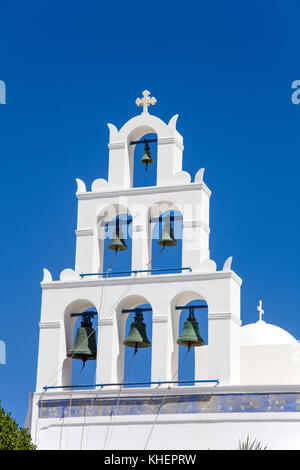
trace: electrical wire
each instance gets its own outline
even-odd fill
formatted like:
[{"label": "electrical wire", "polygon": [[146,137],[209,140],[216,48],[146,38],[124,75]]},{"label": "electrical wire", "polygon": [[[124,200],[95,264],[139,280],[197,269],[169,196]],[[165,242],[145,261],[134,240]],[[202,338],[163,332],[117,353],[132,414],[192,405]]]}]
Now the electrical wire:
[{"label": "electrical wire", "polygon": [[[116,251],[111,263],[106,273],[106,277],[103,287],[102,285],[101,293],[99,311],[101,311],[102,303],[102,301],[104,297],[104,293],[106,285],[106,282],[107,278],[117,254],[117,251]],[[85,366],[85,362],[84,360],[82,368],[79,373],[75,379],[74,383],[71,385],[75,386]],[[72,402],[73,396],[73,388],[71,388],[70,407],[70,413],[71,411]],[[95,330],[93,330],[82,343],[89,339],[92,334],[94,334]],[[69,357],[72,359],[76,352],[74,351],[73,355]],[[86,405],[85,407],[85,421],[86,419]],[[69,432],[67,435],[67,443],[68,441]],[[82,439],[81,437],[81,441],[80,448],[82,445]],[[63,366],[57,373],[63,369]],[[99,328],[97,324],[96,329]],[[61,438],[60,440],[60,447],[61,445]],[[63,418],[64,420],[64,415]]]},{"label": "electrical wire", "polygon": [[[44,387],[42,392],[38,400],[37,404],[40,408],[40,404],[42,404],[44,395],[46,393],[47,389],[46,387],[50,384],[54,378],[61,372],[64,366],[63,364],[56,372],[48,381]],[[102,303],[103,295],[104,293],[109,272],[116,257],[117,251],[106,273],[106,278],[101,290],[100,306],[99,311],[100,311]],[[35,443],[38,444],[40,428],[40,420],[39,418],[37,419],[36,428],[35,439]],[[86,339],[90,339],[89,338],[93,333],[94,335],[94,331],[93,330],[87,337]],[[76,380],[78,379],[84,367],[85,366],[83,366]],[[72,359],[76,352],[75,352],[68,358]],[[99,328],[97,324],[96,329]],[[71,391],[71,397],[72,395],[73,391],[72,393]],[[108,314],[110,313],[109,311]],[[64,420],[64,415],[63,418]]]},{"label": "electrical wire", "polygon": [[160,251],[144,266],[147,267],[151,265],[152,265],[153,261],[157,259],[164,249],[165,247],[165,245],[163,245]]},{"label": "electrical wire", "polygon": [[[108,438],[110,427],[111,429],[113,413],[114,405],[111,410],[110,416],[110,420],[107,431],[104,443],[103,450],[105,450],[106,444]],[[160,251],[147,263],[146,262],[145,268],[152,264],[153,261],[158,258],[159,255],[161,254],[165,247],[165,245],[163,245]],[[137,350],[136,348],[135,350],[130,363],[128,369],[125,374],[122,382],[126,382],[126,378],[128,375],[132,365],[134,357],[135,357]],[[115,415],[116,415],[118,410],[120,401],[121,393],[123,389],[124,385],[121,385],[118,397],[116,410]],[[113,430],[113,428],[112,428],[108,443],[108,449],[110,443]]]},{"label": "electrical wire", "polygon": [[[101,295],[100,302],[99,311],[101,311],[102,307],[102,299],[103,301],[103,305],[105,300],[104,294],[106,285],[106,281],[105,282],[103,288],[101,291]],[[117,253],[115,250],[115,254],[109,267],[106,273],[106,280],[107,280],[108,275],[111,270],[113,264],[115,260]],[[84,361],[83,364],[82,368],[79,373],[74,382],[72,385],[75,386],[85,366],[86,361]],[[72,387],[71,391],[70,406],[70,413],[71,411],[72,404],[73,390],[74,390]],[[80,447],[81,449],[82,445],[84,428],[83,426],[82,433]],[[86,420],[86,404],[85,406],[84,419],[84,424]],[[94,334],[94,330],[87,336],[87,340],[93,334]],[[86,341],[86,340],[83,340],[83,342]]]},{"label": "electrical wire", "polygon": [[[101,295],[100,306],[99,311],[101,311],[101,306],[103,294],[105,290],[106,284],[106,280],[108,279],[108,275],[110,271],[117,254],[117,251],[116,251],[110,266],[105,274],[105,282],[103,286],[102,285]],[[49,384],[57,375],[63,368],[63,365],[48,381],[44,387],[44,392],[43,390],[42,394],[46,391],[45,389]],[[103,319],[107,318],[107,317],[113,310],[116,304],[119,303],[125,294],[123,292],[117,301],[109,311],[106,316],[103,317]],[[147,263],[146,262],[145,267],[148,267],[153,261],[155,259],[161,254],[165,247],[166,246],[163,246],[159,253]],[[128,291],[131,287],[132,286],[127,286],[124,291]],[[75,351],[72,356],[68,358],[72,359],[75,353]],[[92,332],[91,332],[87,339],[94,333]],[[136,277],[137,273],[134,273],[134,277]],[[98,326],[95,327],[98,328]]]},{"label": "electrical wire", "polygon": [[[105,296],[104,298],[106,284],[107,284],[108,275],[111,270],[113,264],[115,260],[117,253],[116,249],[115,255],[106,273],[105,282],[102,287],[101,292],[101,298],[100,302],[99,311],[101,311],[103,307],[101,309],[102,299],[103,299],[105,303]],[[116,305],[120,303],[127,293],[131,288],[131,285],[128,285],[124,290],[121,295],[118,299],[103,318],[103,319],[107,318],[114,309]],[[44,388],[42,393],[38,401],[38,407],[42,400],[44,395],[47,389],[46,388],[49,384],[58,374],[62,370],[64,366],[62,366],[48,381]],[[149,262],[144,265],[147,267],[161,254],[165,247],[163,244],[162,248],[156,256],[152,258]],[[38,442],[39,434],[39,425],[36,431],[36,442]],[[95,332],[92,331],[87,339]],[[70,359],[72,359],[75,353],[74,352]],[[136,277],[137,273],[134,273],[134,277]],[[37,419],[37,424],[41,420]],[[82,367],[79,376],[83,369]],[[97,324],[96,329],[99,328]],[[121,387],[120,392],[123,391]],[[71,397],[72,397],[73,392],[72,390]],[[120,398],[120,393],[119,396]]]},{"label": "electrical wire", "polygon": [[[102,287],[100,300],[99,311],[101,311],[102,307],[102,300],[104,304],[105,298],[104,296],[107,278],[117,254],[117,251],[116,251],[111,263],[106,273],[106,276],[104,284]],[[81,370],[72,385],[75,386],[84,368],[85,364],[85,361]],[[70,410],[71,412],[71,408],[73,393],[73,388],[71,389],[70,406]],[[92,334],[94,334],[93,330],[82,343],[89,339]],[[73,355],[69,357],[72,359],[76,352],[74,351]],[[86,406],[85,408],[85,420],[86,418]],[[97,324],[96,329],[99,328]],[[60,446],[61,444],[61,439],[60,441]],[[82,444],[82,439],[81,441],[81,446]],[[62,368],[59,370],[62,370],[63,366]],[[68,432],[67,437],[69,434]]]},{"label": "electrical wire", "polygon": [[[86,361],[82,361],[83,363],[82,367],[75,379],[73,384],[72,384],[73,386],[76,385],[77,381],[78,381],[85,366]],[[73,396],[73,387],[71,390],[69,408],[69,417],[71,417],[72,404]],[[68,448],[69,432],[69,427],[67,427],[66,443],[65,445],[66,449]],[[61,450],[61,443],[62,437],[62,433],[61,431],[60,441],[60,445],[59,450]],[[63,412],[63,421],[62,428],[63,430],[64,420],[64,410]]]},{"label": "electrical wire", "polygon": [[[109,448],[109,444],[110,444],[113,428],[111,428],[112,424],[113,416],[114,413],[116,415],[118,411],[120,402],[121,393],[125,385],[121,385],[120,387],[119,394],[117,400],[116,410],[113,414],[114,410],[114,405],[112,406],[110,414],[110,420],[106,434],[106,435],[104,443],[103,450],[105,450],[106,444],[108,437],[110,429],[111,429],[110,437],[109,438],[107,450]],[[130,371],[135,357],[137,352],[137,349],[135,349],[129,365],[123,379],[124,383],[125,383]]]},{"label": "electrical wire", "polygon": [[[86,412],[86,407],[85,410],[84,422],[83,426],[82,437],[80,446],[80,450],[82,450],[83,439],[84,429],[85,425],[86,427],[86,417],[87,419]],[[98,396],[96,390],[93,396],[92,395],[90,407],[91,409],[93,405],[95,400],[96,400]],[[85,450],[86,450],[88,443],[88,438],[90,426],[87,426],[87,430],[85,439],[86,443]],[[95,371],[94,378],[94,386],[96,383],[96,373]]]},{"label": "electrical wire", "polygon": [[[168,393],[171,388],[170,384],[167,389],[167,391],[163,398],[158,407],[158,409],[153,422],[148,436],[145,445],[144,449],[145,451],[149,442],[155,426],[160,412],[164,404],[167,397]],[[188,355],[191,348],[189,347],[183,359],[178,368],[174,374],[171,380],[172,382],[174,379],[178,374]],[[152,399],[153,399],[155,394],[153,394]]]}]

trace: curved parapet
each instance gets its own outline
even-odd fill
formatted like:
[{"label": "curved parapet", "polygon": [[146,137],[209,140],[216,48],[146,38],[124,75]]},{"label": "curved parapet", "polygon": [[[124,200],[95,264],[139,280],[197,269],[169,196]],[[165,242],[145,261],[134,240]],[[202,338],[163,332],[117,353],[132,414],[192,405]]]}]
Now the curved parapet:
[{"label": "curved parapet", "polygon": [[173,129],[171,130],[176,131],[176,126],[179,115],[180,114],[175,114],[169,121],[168,125],[169,129]]},{"label": "curved parapet", "polygon": [[60,274],[60,280],[63,281],[67,281],[76,280],[80,279],[80,278],[79,274],[72,269],[64,269]]},{"label": "curved parapet", "polygon": [[76,178],[77,185],[77,189],[76,193],[79,193],[86,192],[86,187],[85,183],[81,180],[82,179]]},{"label": "curved parapet", "polygon": [[233,260],[232,256],[231,256],[227,258],[223,266],[223,271],[229,271],[231,270],[232,258]]},{"label": "curved parapet", "polygon": [[[127,138],[129,135],[132,140],[138,140],[146,133],[155,133],[159,135],[162,134],[166,134],[170,133],[170,130],[164,121],[157,117],[149,114],[142,114],[132,118],[124,124],[118,133],[118,137],[120,141]],[[140,135],[141,132],[144,132],[144,134]],[[174,132],[173,128],[171,132]]]},{"label": "curved parapet", "polygon": [[45,268],[43,268],[43,277],[42,282],[51,282],[52,280],[52,276],[49,270]]},{"label": "curved parapet", "polygon": [[189,184],[191,180],[191,177],[189,173],[185,171],[180,171],[176,173],[175,173],[171,179],[170,177],[169,184],[174,185],[178,185]]},{"label": "curved parapet", "polygon": [[101,178],[97,178],[99,179],[94,180],[91,187],[92,192],[99,192],[105,190],[107,190],[109,185],[107,181],[107,180]]},{"label": "curved parapet", "polygon": [[195,176],[194,182],[201,183],[203,182],[203,179],[205,168],[200,168],[202,169],[199,169]]},{"label": "curved parapet", "polygon": [[115,136],[117,136],[119,131],[118,131],[117,127],[113,124],[109,123],[107,123],[108,129],[109,127],[110,137],[110,141],[112,141],[113,140]]},{"label": "curved parapet", "polygon": [[216,264],[213,260],[209,259],[208,259],[201,262],[197,271],[202,272],[206,272],[204,273],[211,272],[215,272],[216,270]]}]

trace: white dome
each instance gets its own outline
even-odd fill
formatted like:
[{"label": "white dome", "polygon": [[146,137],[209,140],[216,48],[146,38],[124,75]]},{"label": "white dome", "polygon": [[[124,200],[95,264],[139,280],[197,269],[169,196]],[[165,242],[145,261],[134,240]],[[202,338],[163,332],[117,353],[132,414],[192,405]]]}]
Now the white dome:
[{"label": "white dome", "polygon": [[283,329],[277,326],[267,323],[262,320],[260,320],[255,323],[248,324],[241,327],[241,332],[240,345],[255,345],[278,344],[298,344],[298,341],[289,333]]}]

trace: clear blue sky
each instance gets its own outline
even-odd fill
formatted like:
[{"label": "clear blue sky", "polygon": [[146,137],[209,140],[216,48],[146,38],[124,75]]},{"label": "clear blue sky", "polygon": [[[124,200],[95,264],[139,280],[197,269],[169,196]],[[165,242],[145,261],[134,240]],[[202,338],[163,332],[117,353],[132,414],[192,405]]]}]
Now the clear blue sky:
[{"label": "clear blue sky", "polygon": [[178,129],[184,138],[184,167],[193,177],[200,167],[205,167],[205,182],[211,190],[211,255],[220,270],[227,256],[233,255],[233,268],[243,279],[241,309],[243,323],[257,321],[257,302],[262,297],[266,321],[277,324],[300,339],[299,302],[299,205],[300,107],[291,103],[291,82],[300,78],[300,4],[295,0],[273,0],[194,2],[100,2],[96,0],[36,1],[0,0],[0,36],[1,50],[0,77],[7,85],[7,105],[0,105],[1,206],[0,255],[1,263],[1,319],[0,338],[7,344],[7,365],[0,365],[0,396],[3,405],[22,425],[26,414],[28,393],[35,388],[41,294],[42,267],[48,268],[56,280],[63,269],[74,266],[77,200],[75,177],[84,180],[89,188],[94,179],[107,176],[108,138],[107,121],[119,126],[139,112],[134,103],[144,89],[149,89],[158,101],[152,112],[166,121],[179,112]]}]

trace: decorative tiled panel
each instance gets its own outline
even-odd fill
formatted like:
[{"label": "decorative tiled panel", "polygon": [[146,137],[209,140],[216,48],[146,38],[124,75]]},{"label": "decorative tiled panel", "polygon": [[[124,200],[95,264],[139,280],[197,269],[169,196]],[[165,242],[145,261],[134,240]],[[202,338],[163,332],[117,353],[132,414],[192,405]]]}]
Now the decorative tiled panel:
[{"label": "decorative tiled panel", "polygon": [[43,418],[81,417],[88,416],[132,415],[143,415],[156,414],[159,409],[159,414],[207,413],[278,412],[296,412],[300,411],[300,393],[289,392],[291,393],[267,393],[245,394],[219,394],[205,395],[201,394],[195,395],[177,395],[144,397],[88,398],[77,398],[58,400],[44,400],[39,403],[39,416]]}]

